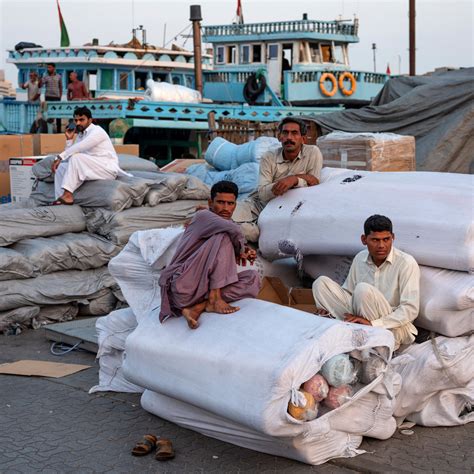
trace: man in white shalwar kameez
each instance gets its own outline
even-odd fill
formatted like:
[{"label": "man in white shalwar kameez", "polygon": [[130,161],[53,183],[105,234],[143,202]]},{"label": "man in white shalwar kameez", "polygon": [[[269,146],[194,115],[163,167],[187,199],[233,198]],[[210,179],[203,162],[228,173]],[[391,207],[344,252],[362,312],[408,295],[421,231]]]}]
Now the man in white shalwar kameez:
[{"label": "man in white shalwar kameez", "polygon": [[[74,203],[73,193],[86,181],[95,180],[116,179],[118,175],[130,176],[120,169],[117,155],[110,139],[104,129],[93,124],[90,110],[86,107],[77,107],[74,112],[75,130],[68,127],[65,132],[67,141],[65,151],[58,155],[52,165],[52,171],[55,175],[55,200],[52,205],[66,204],[70,205]],[[76,141],[73,140],[77,131]]]}]

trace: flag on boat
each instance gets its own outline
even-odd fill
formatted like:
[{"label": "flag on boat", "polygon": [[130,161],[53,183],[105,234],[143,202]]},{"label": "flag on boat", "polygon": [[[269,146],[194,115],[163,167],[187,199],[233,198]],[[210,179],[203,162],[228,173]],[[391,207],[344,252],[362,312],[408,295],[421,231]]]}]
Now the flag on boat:
[{"label": "flag on boat", "polygon": [[238,24],[242,24],[244,23],[243,12],[241,1],[242,0],[237,0],[237,12],[236,10],[237,18],[237,22]]},{"label": "flag on boat", "polygon": [[391,71],[389,63],[387,63],[386,74],[391,75]]},{"label": "flag on boat", "polygon": [[59,0],[55,0],[57,1],[57,5],[59,17],[61,34],[60,46],[62,47],[66,47],[70,46],[70,42],[67,29],[60,9]]}]

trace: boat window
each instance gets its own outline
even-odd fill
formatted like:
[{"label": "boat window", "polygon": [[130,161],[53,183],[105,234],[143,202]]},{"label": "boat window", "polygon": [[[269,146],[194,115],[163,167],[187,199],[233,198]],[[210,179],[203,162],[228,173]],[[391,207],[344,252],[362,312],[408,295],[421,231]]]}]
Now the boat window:
[{"label": "boat window", "polygon": [[103,90],[113,90],[113,72],[115,72],[111,69],[103,69],[101,70],[100,89]]},{"label": "boat window", "polygon": [[279,46],[278,44],[270,44],[268,48],[268,58],[271,59],[276,59],[278,58],[278,54]]},{"label": "boat window", "polygon": [[252,62],[259,63],[262,61],[262,50],[261,45],[253,45],[252,51],[253,49],[252,58]]},{"label": "boat window", "polygon": [[322,46],[321,44],[321,50],[323,62],[333,62],[332,49],[331,45],[327,44],[323,44]]},{"label": "boat window", "polygon": [[334,45],[334,54],[333,58],[334,62],[344,64],[345,62],[344,58],[344,54],[343,49],[341,45]]},{"label": "boat window", "polygon": [[88,71],[88,88],[91,93],[94,93],[97,89],[97,71],[95,70],[91,71]]},{"label": "boat window", "polygon": [[164,73],[154,73],[153,72],[152,77],[155,82],[169,82],[168,74]]},{"label": "boat window", "polygon": [[218,46],[216,52],[216,63],[219,64],[223,64],[224,62],[224,52],[225,48],[222,46]]},{"label": "boat window", "polygon": [[232,63],[232,64],[236,62],[236,48],[233,44],[232,46],[228,46],[227,51],[227,63]]},{"label": "boat window", "polygon": [[129,88],[128,84],[129,80],[129,73],[125,71],[121,71],[120,73],[119,71],[119,90],[128,90]]},{"label": "boat window", "polygon": [[[19,83],[22,84],[28,81],[29,79],[29,71],[28,71],[21,69],[20,68],[18,75],[19,79]],[[33,71],[32,69],[31,71]]]},{"label": "boat window", "polygon": [[182,85],[182,80],[181,75],[173,75],[172,78],[172,84],[177,85]]},{"label": "boat window", "polygon": [[243,64],[248,64],[250,61],[250,45],[242,45],[241,50],[241,58],[240,62]]},{"label": "boat window", "polygon": [[190,88],[194,88],[194,77],[191,75],[187,75],[185,76],[186,80],[186,86]]},{"label": "boat window", "polygon": [[146,86],[146,82],[148,78],[148,74],[147,72],[139,71],[135,71],[135,90],[145,90]]},{"label": "boat window", "polygon": [[310,42],[309,44],[310,48],[311,62],[314,63],[321,63],[321,56],[319,46],[319,44]]}]

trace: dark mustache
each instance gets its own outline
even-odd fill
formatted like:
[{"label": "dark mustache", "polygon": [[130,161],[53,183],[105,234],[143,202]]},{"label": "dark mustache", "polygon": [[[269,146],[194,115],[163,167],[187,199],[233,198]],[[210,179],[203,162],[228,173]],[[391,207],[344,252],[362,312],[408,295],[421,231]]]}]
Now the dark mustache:
[{"label": "dark mustache", "polygon": [[285,140],[284,145],[290,144],[294,145],[296,143],[291,141],[286,141]]}]

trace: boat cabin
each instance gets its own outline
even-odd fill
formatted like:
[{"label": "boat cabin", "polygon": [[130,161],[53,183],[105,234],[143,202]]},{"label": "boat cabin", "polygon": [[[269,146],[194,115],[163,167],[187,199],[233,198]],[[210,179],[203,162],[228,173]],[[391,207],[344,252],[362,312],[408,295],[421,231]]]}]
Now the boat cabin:
[{"label": "boat cabin", "polygon": [[[67,87],[69,80],[69,74],[74,71],[78,74],[78,79],[84,82],[94,98],[120,98],[144,95],[148,78],[158,82],[165,82],[194,88],[194,56],[192,52],[174,46],[170,49],[160,48],[148,45],[144,46],[134,37],[130,42],[124,45],[110,44],[106,46],[99,45],[97,40],[79,47],[43,48],[27,48],[19,50],[10,50],[7,62],[15,64],[18,68],[18,83],[22,84],[28,80],[30,72],[35,71],[41,76],[45,75],[47,63],[54,63],[58,74],[62,75],[63,89],[63,100],[65,100]],[[211,69],[211,57],[205,54],[202,59],[204,71]],[[20,96],[25,93],[19,87],[16,92]]]},{"label": "boat cabin", "polygon": [[[354,102],[368,102],[378,93],[388,76],[384,74],[378,74],[351,69],[349,59],[349,44],[358,42],[358,20],[348,21],[339,20],[333,21],[309,20],[305,14],[302,20],[263,23],[208,26],[204,27],[203,40],[213,45],[214,70],[205,73],[204,96],[216,101],[232,102],[266,103],[279,101],[294,104],[319,104]],[[255,80],[254,75],[260,76]]]}]

